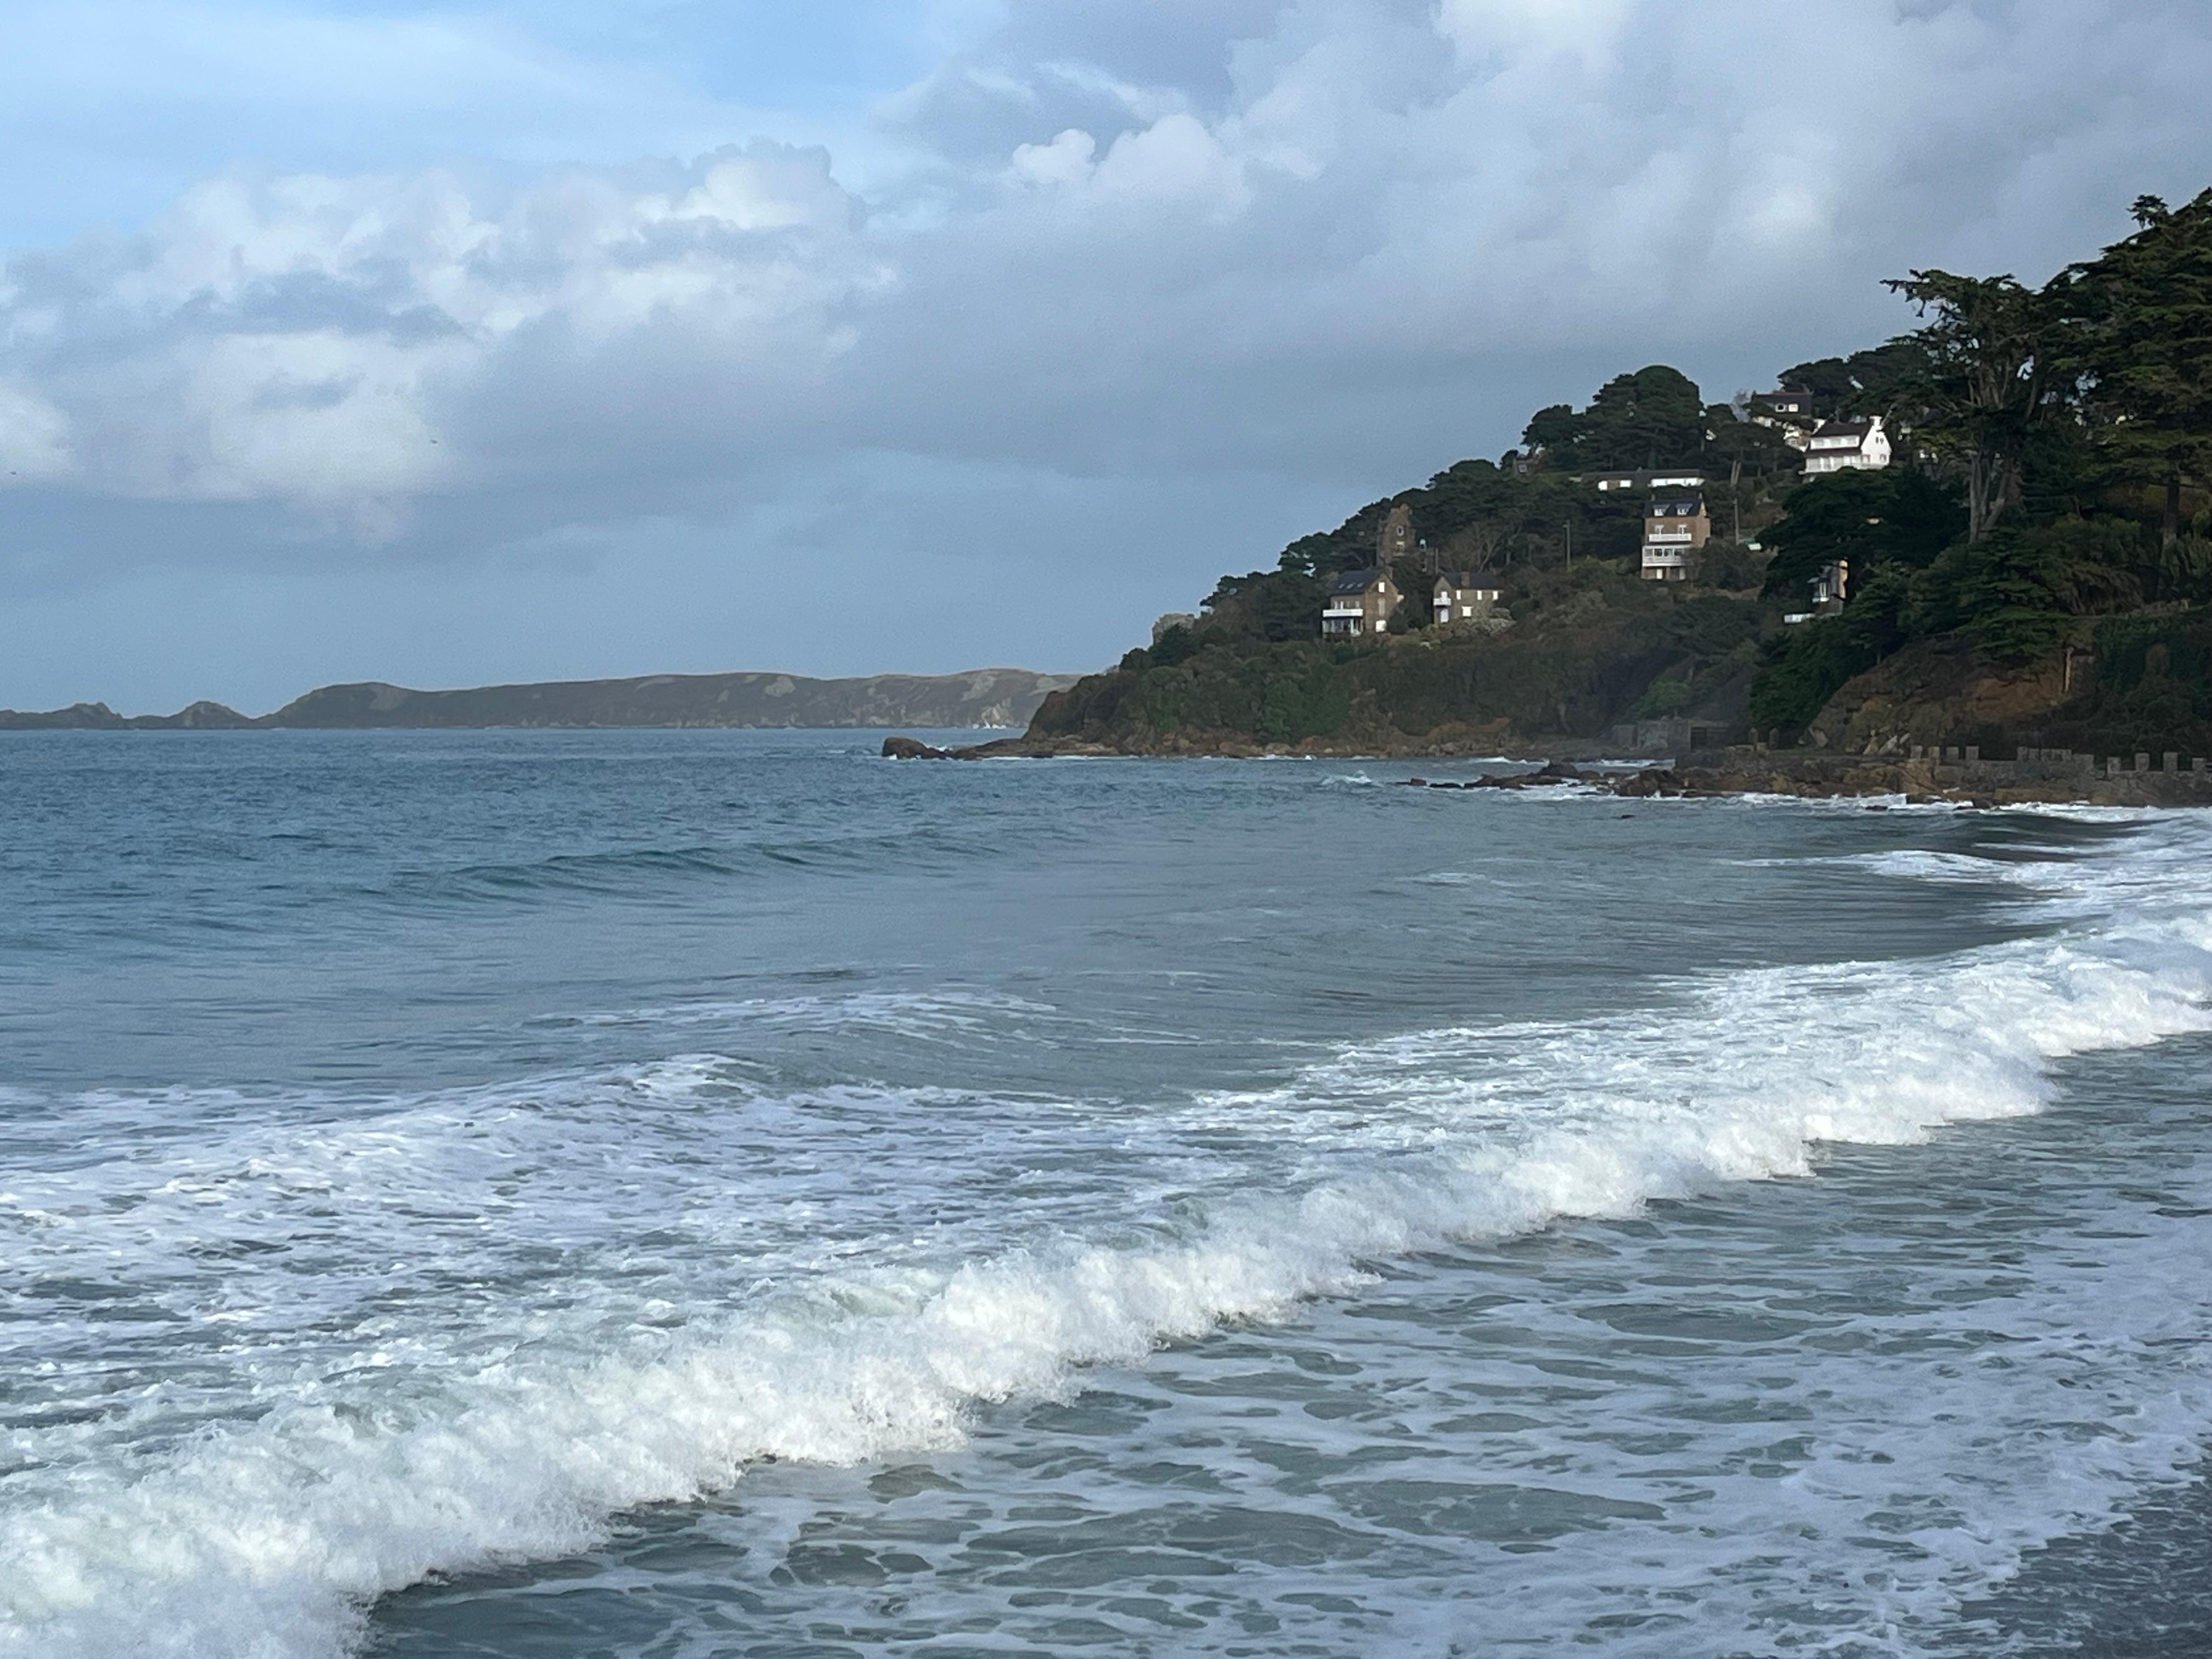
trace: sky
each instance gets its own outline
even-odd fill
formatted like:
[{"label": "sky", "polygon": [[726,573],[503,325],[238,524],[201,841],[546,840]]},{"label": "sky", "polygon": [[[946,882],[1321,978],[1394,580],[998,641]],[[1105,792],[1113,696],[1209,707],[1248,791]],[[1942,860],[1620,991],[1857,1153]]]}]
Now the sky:
[{"label": "sky", "polygon": [[2212,8],[2200,0],[7,0],[9,50],[0,56],[0,706],[167,710],[206,696],[258,714],[319,683],[375,678],[422,686],[744,668],[819,674],[1101,666],[1230,571],[1272,566],[1284,544],[1470,455],[1499,455],[1534,410],[1655,361],[1683,368],[1717,401],[1911,325],[1880,279],[1925,265],[2036,281],[2124,234],[2137,194],[2185,198],[2212,182]]}]

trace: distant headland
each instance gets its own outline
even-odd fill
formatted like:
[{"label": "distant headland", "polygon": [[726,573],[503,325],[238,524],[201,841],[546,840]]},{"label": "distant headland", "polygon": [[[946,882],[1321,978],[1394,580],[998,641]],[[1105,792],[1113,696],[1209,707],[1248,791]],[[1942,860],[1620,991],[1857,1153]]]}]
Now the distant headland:
[{"label": "distant headland", "polygon": [[892,675],[825,679],[762,672],[498,685],[460,690],[419,690],[374,681],[315,689],[264,717],[251,717],[217,702],[198,701],[173,714],[125,716],[97,702],[41,713],[0,710],[0,731],[61,730],[430,729],[514,728],[826,728],[906,726],[945,728],[1026,726],[1048,695],[1074,684],[1077,677],[994,667],[939,676]]}]

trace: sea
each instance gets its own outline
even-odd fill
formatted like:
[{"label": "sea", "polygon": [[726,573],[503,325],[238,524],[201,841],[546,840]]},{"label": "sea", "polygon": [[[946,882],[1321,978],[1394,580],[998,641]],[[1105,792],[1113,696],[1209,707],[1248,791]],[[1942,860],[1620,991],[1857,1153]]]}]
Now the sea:
[{"label": "sea", "polygon": [[1479,774],[1480,763],[1287,760],[885,762],[878,732],[32,732],[0,738],[0,1655],[8,1659],[842,1659],[845,1656],[2184,1656],[2212,1652],[2212,820],[2202,814],[1406,788]]}]

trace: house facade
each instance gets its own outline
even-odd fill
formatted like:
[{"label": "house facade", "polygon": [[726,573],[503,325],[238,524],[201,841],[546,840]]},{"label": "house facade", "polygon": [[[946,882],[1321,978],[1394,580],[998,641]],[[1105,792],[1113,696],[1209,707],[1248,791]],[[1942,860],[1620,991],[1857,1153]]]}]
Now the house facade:
[{"label": "house facade", "polygon": [[1847,601],[1850,581],[1850,565],[1848,560],[1839,560],[1823,566],[1813,582],[1813,614],[1822,616],[1840,615]]},{"label": "house facade", "polygon": [[1698,551],[1705,547],[1711,538],[1711,521],[1703,496],[1679,490],[1669,494],[1655,494],[1647,503],[1641,555],[1641,574],[1646,580],[1686,580],[1694,568]]},{"label": "house facade", "polygon": [[1502,588],[1495,574],[1462,572],[1445,572],[1437,578],[1432,594],[1432,622],[1434,625],[1472,620],[1492,614],[1502,598]]},{"label": "house facade", "polygon": [[1321,631],[1323,640],[1346,641],[1378,638],[1385,633],[1388,622],[1401,596],[1387,568],[1378,568],[1340,573],[1332,578],[1321,620]]},{"label": "house facade", "polygon": [[1846,559],[1825,564],[1811,582],[1812,603],[1809,610],[1784,615],[1782,621],[1788,625],[1803,624],[1818,617],[1840,615],[1847,604],[1851,568]]},{"label": "house facade", "polygon": [[1814,431],[1807,448],[1804,474],[1808,478],[1850,469],[1886,469],[1892,461],[1892,447],[1881,416],[1825,422]]}]

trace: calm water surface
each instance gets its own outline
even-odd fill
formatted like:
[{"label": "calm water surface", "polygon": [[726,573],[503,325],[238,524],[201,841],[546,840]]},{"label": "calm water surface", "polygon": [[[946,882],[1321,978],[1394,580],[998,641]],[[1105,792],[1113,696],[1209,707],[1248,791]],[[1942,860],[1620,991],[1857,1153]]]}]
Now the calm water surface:
[{"label": "calm water surface", "polygon": [[2194,1655],[2212,1647],[2212,1517],[2197,1482],[2212,1405],[2212,827],[2197,815],[1955,812],[1402,790],[1382,763],[884,763],[873,733],[28,734],[0,741],[0,1655],[274,1659],[1017,1654]]}]

